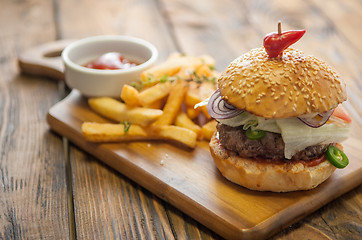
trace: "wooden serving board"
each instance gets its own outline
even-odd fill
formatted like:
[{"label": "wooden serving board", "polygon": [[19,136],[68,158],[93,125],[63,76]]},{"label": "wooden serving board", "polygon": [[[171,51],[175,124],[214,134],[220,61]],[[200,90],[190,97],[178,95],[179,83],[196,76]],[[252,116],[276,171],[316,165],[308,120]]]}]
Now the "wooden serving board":
[{"label": "wooden serving board", "polygon": [[285,193],[257,192],[246,189],[230,182],[221,176],[214,164],[209,151],[207,142],[199,142],[197,148],[191,151],[162,142],[141,142],[98,144],[87,142],[81,135],[81,125],[84,121],[107,122],[107,120],[92,112],[87,104],[87,100],[78,91],[73,90],[70,95],[50,109],[47,118],[48,123],[52,129],[97,158],[187,214],[225,238],[236,239],[258,239],[268,237],[311,213],[332,200],[362,183],[362,141],[358,139],[350,139],[344,143],[345,151],[349,157],[350,163],[345,169],[336,171],[329,179],[314,190]]}]

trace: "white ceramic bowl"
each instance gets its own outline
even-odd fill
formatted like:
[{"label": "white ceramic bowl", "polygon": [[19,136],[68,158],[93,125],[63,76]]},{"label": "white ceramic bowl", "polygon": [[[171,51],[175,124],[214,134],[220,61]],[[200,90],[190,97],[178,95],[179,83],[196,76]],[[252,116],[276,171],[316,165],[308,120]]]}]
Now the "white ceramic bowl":
[{"label": "white ceramic bowl", "polygon": [[[152,66],[158,58],[158,50],[150,43],[141,39],[128,36],[107,35],[91,37],[79,40],[72,43],[65,48],[62,53],[62,59],[66,70],[64,70],[66,83],[70,88],[79,90],[84,96],[89,97],[107,96],[112,97],[119,97],[124,84],[130,84],[139,79],[142,72]],[[141,64],[127,69],[107,70],[94,69],[81,66],[91,61],[96,59],[103,54],[109,52],[119,52],[128,59],[141,63]]]}]

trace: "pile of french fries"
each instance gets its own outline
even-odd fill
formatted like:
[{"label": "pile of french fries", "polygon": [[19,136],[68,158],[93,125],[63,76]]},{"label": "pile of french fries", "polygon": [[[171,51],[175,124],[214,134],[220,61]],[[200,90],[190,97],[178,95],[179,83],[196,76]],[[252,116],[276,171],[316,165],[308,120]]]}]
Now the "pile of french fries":
[{"label": "pile of french fries", "polygon": [[188,56],[176,53],[169,56],[166,61],[142,73],[140,81],[132,85],[124,85],[121,91],[120,99],[106,97],[92,98],[88,99],[88,103],[92,110],[104,117],[114,121],[114,123],[106,123],[84,122],[82,126],[82,132],[87,141],[98,142],[116,142],[140,140],[163,140],[180,143],[190,148],[195,148],[197,140],[210,140],[216,128],[216,121],[212,119],[207,112],[206,106],[195,108],[196,104],[206,99],[215,91],[218,74],[214,69],[215,61],[209,56]]}]

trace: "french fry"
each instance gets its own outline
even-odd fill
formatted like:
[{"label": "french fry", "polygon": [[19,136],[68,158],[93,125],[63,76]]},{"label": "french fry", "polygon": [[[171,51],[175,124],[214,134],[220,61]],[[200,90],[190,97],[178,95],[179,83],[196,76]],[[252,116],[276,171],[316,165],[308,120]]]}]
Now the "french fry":
[{"label": "french fry", "polygon": [[81,129],[84,136],[87,141],[98,142],[116,142],[134,140],[140,140],[147,139],[147,132],[143,128],[138,125],[132,124],[127,126],[124,124],[99,123],[90,122],[83,122]]},{"label": "french fry", "polygon": [[188,116],[190,119],[194,119],[200,114],[201,110],[201,108],[194,109],[196,108],[193,107],[187,107],[186,112]]},{"label": "french fry", "polygon": [[148,108],[157,109],[162,109],[166,102],[167,98],[166,96],[165,98],[157,100],[156,101],[144,106],[144,107]]},{"label": "french fry", "polygon": [[166,139],[176,141],[185,145],[191,148],[195,148],[197,140],[197,134],[193,131],[186,128],[181,127],[172,125],[157,125],[155,126],[151,126],[149,130],[150,132],[151,130],[151,136],[157,137],[161,139]]},{"label": "french fry", "polygon": [[[187,73],[191,73],[196,72],[196,69],[204,65],[211,67],[215,66],[215,60],[211,57],[207,55],[197,56],[192,56],[180,54],[172,54],[165,62],[158,65],[149,69],[142,73],[141,78],[144,84],[153,84],[158,81],[164,76],[176,76],[179,74],[183,76]],[[183,71],[180,70],[183,69]]]},{"label": "french fry", "polygon": [[195,132],[199,138],[201,135],[201,130],[200,126],[199,126],[192,121],[187,115],[187,114],[181,111],[177,116],[175,120],[175,125],[177,126],[186,128],[191,130]]},{"label": "french fry", "polygon": [[206,140],[210,141],[213,135],[216,130],[217,121],[216,120],[212,120],[208,122],[201,127],[202,136],[204,140]]},{"label": "french fry", "polygon": [[162,116],[163,111],[158,109],[142,108],[138,107],[134,108],[130,108],[125,104],[112,98],[106,97],[101,97],[97,98],[89,98],[88,102],[90,106],[93,110],[101,115],[110,119],[118,122],[122,122],[126,121],[143,126],[147,126]]},{"label": "french fry", "polygon": [[202,106],[201,109],[202,113],[204,114],[207,119],[211,119],[211,117],[208,112],[207,110],[207,106]]},{"label": "french fry", "polygon": [[185,81],[179,80],[178,80],[172,89],[170,93],[164,108],[162,116],[156,120],[153,124],[154,125],[171,125],[174,121],[178,113],[184,98],[185,93],[187,89],[186,90],[186,85]]},{"label": "french fry", "polygon": [[214,75],[214,73],[212,69],[211,70],[210,66],[206,65],[200,65],[199,67],[198,65],[195,71],[198,76],[205,77],[210,77]]},{"label": "french fry", "polygon": [[189,107],[193,107],[196,105],[195,104],[199,103],[212,95],[216,88],[215,84],[211,82],[204,82],[200,83],[192,82],[189,85],[189,89],[186,94],[185,97],[185,104]]},{"label": "french fry", "polygon": [[156,83],[164,76],[172,76],[176,74],[181,69],[181,65],[176,61],[174,60],[170,60],[172,61],[167,61],[158,65],[147,70],[141,74],[141,81],[146,85],[151,85]]},{"label": "french fry", "polygon": [[155,102],[161,99],[162,99],[168,95],[172,87],[172,83],[168,81],[164,83],[159,83],[139,93],[138,97],[139,101],[142,106],[146,106],[150,105]]},{"label": "french fry", "polygon": [[130,107],[136,107],[140,106],[139,95],[139,94],[138,90],[131,86],[126,84],[127,85],[124,85],[122,89],[121,96],[120,96],[123,101]]},{"label": "french fry", "polygon": [[137,89],[129,85],[124,85],[120,96],[124,103],[115,99],[107,97],[91,98],[88,101],[89,106],[97,113],[109,119],[120,123],[100,123],[84,122],[82,125],[82,132],[86,140],[94,142],[118,142],[138,140],[150,141],[153,140],[172,140],[172,142],[178,142],[190,148],[195,148],[197,140],[210,140],[216,129],[217,122],[214,120],[209,121],[210,118],[205,105],[195,109],[194,106],[210,96],[215,91],[216,87],[214,79],[218,74],[213,67],[215,63],[214,59],[207,55],[195,57],[176,53],[170,55],[166,62],[149,69],[142,73]]},{"label": "french fry", "polygon": [[189,88],[185,95],[185,102],[186,106],[194,108],[192,107],[196,106],[194,105],[202,101],[199,92],[200,84],[198,84],[194,82],[190,82],[189,84]]},{"label": "french fry", "polygon": [[146,129],[138,125],[132,124],[125,132],[125,125],[121,124],[103,123],[84,122],[82,125],[82,132],[84,136],[87,141],[96,142],[118,142],[138,140],[170,140],[178,142],[192,148],[196,146],[197,137],[196,133],[189,129],[171,125],[166,126],[154,126]]}]

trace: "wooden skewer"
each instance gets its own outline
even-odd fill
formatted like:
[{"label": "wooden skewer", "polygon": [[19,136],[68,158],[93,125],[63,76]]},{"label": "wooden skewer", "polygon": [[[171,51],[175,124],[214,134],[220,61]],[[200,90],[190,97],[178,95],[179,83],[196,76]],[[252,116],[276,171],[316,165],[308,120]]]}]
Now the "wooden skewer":
[{"label": "wooden skewer", "polygon": [[281,35],[282,34],[281,27],[281,22],[279,19],[278,24],[278,35]]}]

